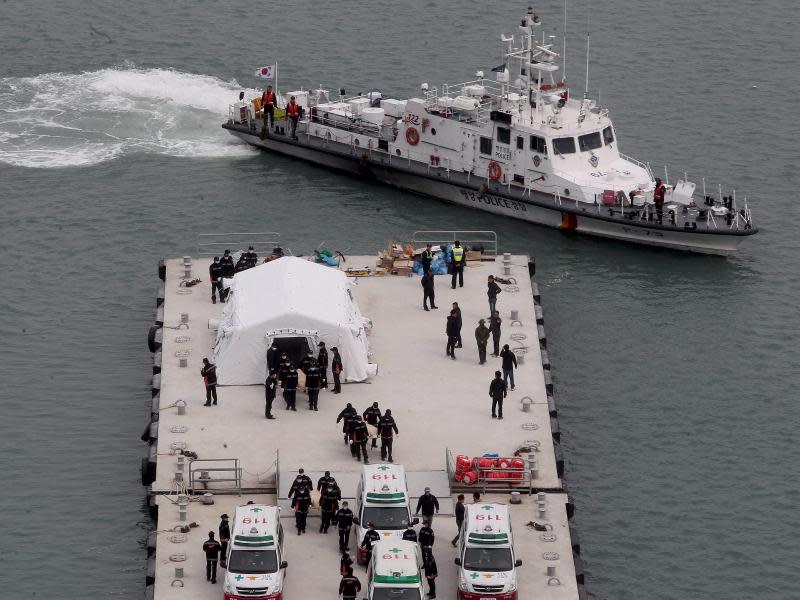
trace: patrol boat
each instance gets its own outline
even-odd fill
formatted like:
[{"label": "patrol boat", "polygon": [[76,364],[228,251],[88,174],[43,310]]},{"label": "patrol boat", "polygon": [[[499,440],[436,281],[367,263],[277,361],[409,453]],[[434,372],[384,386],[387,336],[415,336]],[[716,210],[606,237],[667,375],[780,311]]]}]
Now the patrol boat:
[{"label": "patrol boat", "polygon": [[225,129],[250,144],[442,200],[561,229],[638,243],[709,254],[731,255],[745,237],[757,233],[747,201],[738,203],[734,195],[723,195],[721,186],[708,194],[703,181],[702,196],[686,176],[672,185],[655,178],[649,164],[622,154],[609,111],[587,97],[573,98],[563,78],[558,77],[557,53],[543,38],[536,40],[543,21],[530,7],[519,25],[520,35],[501,35],[505,63],[497,68],[494,82],[478,70],[476,80],[434,88],[422,83],[420,96],[406,99],[385,98],[378,89],[349,98],[341,88],[337,98],[324,89],[291,91],[302,113],[294,138],[283,120],[263,134],[259,99],[232,105]]}]

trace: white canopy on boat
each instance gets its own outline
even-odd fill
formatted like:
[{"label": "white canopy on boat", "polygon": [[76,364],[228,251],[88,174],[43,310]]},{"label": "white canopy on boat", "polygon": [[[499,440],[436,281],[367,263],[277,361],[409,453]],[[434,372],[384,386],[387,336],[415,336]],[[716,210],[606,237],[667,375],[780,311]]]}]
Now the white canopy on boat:
[{"label": "white canopy on boat", "polygon": [[342,381],[362,381],[376,371],[368,364],[368,344],[366,331],[369,321],[362,316],[351,294],[347,277],[343,272],[296,257],[284,257],[235,274],[230,287],[230,294],[218,327],[214,353],[219,385],[250,385],[263,383],[266,376],[266,352],[276,330],[297,330],[299,336],[307,337],[308,332],[315,332],[317,338],[325,343],[332,361],[331,347],[338,347],[343,363]]}]

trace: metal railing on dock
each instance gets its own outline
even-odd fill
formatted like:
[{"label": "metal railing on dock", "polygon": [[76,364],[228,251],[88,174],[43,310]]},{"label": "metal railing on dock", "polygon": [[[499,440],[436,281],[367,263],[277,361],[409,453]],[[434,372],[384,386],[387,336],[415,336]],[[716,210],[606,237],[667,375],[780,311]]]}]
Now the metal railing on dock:
[{"label": "metal railing on dock", "polygon": [[241,495],[242,468],[240,466],[238,457],[230,459],[201,459],[193,460],[189,465],[189,488],[193,494],[206,492],[209,484],[230,483],[235,484],[233,490]]},{"label": "metal railing on dock", "polygon": [[476,247],[482,247],[482,257],[493,259],[496,258],[498,252],[497,235],[495,231],[463,230],[420,230],[414,232],[412,236],[412,243],[415,248],[427,243],[436,244],[454,243],[457,239],[463,247],[468,249]]},{"label": "metal railing on dock", "polygon": [[253,233],[210,233],[198,234],[197,252],[199,256],[215,256],[223,254],[224,250],[229,249],[233,252],[240,250],[245,250],[251,245],[259,256],[270,253],[274,248],[280,246],[280,234],[276,232],[255,232]]}]

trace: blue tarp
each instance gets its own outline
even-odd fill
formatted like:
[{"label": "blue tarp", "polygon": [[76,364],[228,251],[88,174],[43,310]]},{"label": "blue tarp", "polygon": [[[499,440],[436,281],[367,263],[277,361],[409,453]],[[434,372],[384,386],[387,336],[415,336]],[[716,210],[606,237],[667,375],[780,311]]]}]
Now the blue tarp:
[{"label": "blue tarp", "polygon": [[[435,275],[443,275],[448,273],[447,264],[447,260],[449,244],[445,250],[446,251],[435,252],[433,260],[431,264],[431,272]],[[415,260],[413,271],[416,274],[421,276],[423,272],[422,264],[419,260]]]}]

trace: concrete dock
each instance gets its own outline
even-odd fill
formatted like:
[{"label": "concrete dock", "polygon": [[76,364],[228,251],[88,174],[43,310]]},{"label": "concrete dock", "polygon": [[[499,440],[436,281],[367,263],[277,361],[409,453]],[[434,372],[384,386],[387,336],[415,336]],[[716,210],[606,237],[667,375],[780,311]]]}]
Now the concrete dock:
[{"label": "concrete dock", "polygon": [[[510,263],[514,285],[504,285],[496,306],[503,319],[502,344],[508,343],[522,360],[516,373],[516,386],[505,401],[503,420],[492,419],[488,387],[501,359],[489,357],[486,365],[479,365],[474,333],[479,318],[489,318],[485,283],[489,274],[502,275],[501,262],[469,262],[464,274],[464,288],[450,289],[450,276],[436,276],[436,300],[439,310],[423,311],[419,276],[388,276],[354,277],[351,291],[363,315],[374,323],[369,333],[370,360],[378,365],[378,374],[365,383],[344,383],[341,395],[322,390],[318,412],[308,411],[304,392],[297,395],[297,412],[286,411],[280,393],[274,404],[275,421],[264,419],[264,386],[219,386],[219,406],[206,407],[200,368],[203,357],[211,358],[216,332],[208,328],[209,320],[219,319],[224,305],[211,303],[207,258],[191,260],[192,275],[203,282],[186,288],[184,259],[168,259],[156,325],[163,325],[156,334],[153,422],[147,435],[152,445],[142,473],[150,484],[151,505],[158,516],[157,532],[150,540],[151,566],[147,591],[159,600],[178,598],[221,598],[222,590],[205,582],[202,546],[208,531],[216,531],[220,515],[251,499],[283,506],[283,518],[293,519],[285,493],[300,466],[315,479],[323,470],[331,470],[347,499],[353,497],[361,465],[352,458],[335,420],[347,401],[361,412],[377,400],[382,410],[391,408],[400,432],[394,443],[394,462],[405,465],[412,499],[429,484],[442,503],[440,515],[434,522],[440,594],[447,597],[456,592],[455,550],[448,542],[454,536],[452,462],[454,455],[478,456],[488,452],[510,457],[524,445],[537,449],[526,453],[533,475],[521,488],[522,504],[511,507],[517,556],[525,562],[520,569],[520,598],[582,598],[582,569],[576,570],[567,515],[568,507],[553,439],[558,437],[548,371],[543,367],[541,313],[529,275],[527,256],[513,256]],[[286,552],[290,564],[284,598],[331,598],[339,584],[336,536],[316,534],[317,512],[312,508],[307,536],[287,535]],[[445,320],[452,302],[458,302],[462,312],[464,347],[456,350],[456,361],[445,356]],[[375,266],[375,257],[348,257],[347,267]],[[195,521],[199,526],[177,541],[172,528]],[[185,523],[179,520],[177,496],[190,495]],[[533,520],[552,528],[545,535],[524,525]],[[213,492],[214,505],[204,505],[199,500],[204,492]],[[492,494],[493,501],[508,502],[509,493]],[[371,462],[380,462],[379,451],[370,449]],[[180,459],[186,452],[197,454],[197,460]],[[175,577],[175,567],[184,567],[183,578]],[[545,502],[546,510],[540,515],[537,500]],[[355,574],[365,580],[364,568],[358,567]],[[208,475],[198,482],[201,469]],[[231,476],[238,469],[242,479]]]}]

